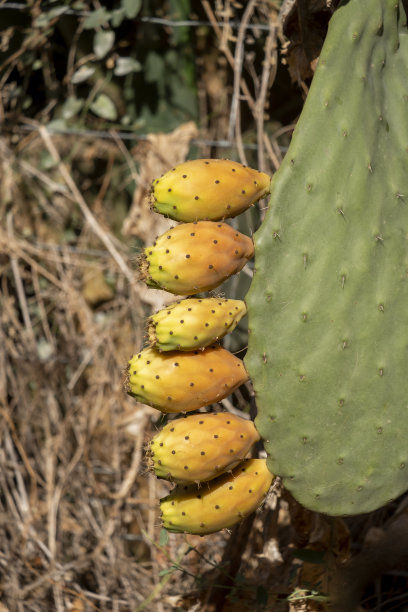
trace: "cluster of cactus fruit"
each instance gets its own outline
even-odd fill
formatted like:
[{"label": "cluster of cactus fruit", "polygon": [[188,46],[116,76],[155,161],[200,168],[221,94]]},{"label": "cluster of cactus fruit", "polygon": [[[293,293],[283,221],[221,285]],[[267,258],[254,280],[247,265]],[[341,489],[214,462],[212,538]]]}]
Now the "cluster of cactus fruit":
[{"label": "cluster of cactus fruit", "polygon": [[[408,391],[406,330],[408,291],[407,230],[408,158],[408,12],[406,0],[341,1],[332,18],[310,91],[287,153],[271,187],[269,176],[228,160],[196,160],[177,166],[153,183],[150,200],[154,210],[180,222],[144,250],[140,268],[147,284],[185,297],[212,290],[241,269],[256,252],[255,276],[245,300],[188,297],[151,316],[147,327],[150,346],[130,359],[128,393],[165,413],[186,413],[220,401],[251,376],[256,396],[258,414],[255,424],[229,414],[200,413],[172,421],[151,441],[149,452],[155,475],[176,482],[176,487],[161,503],[163,523],[170,530],[204,534],[230,526],[259,506],[276,473],[293,496],[308,509],[336,516],[370,512],[408,490],[408,420],[405,416]],[[224,221],[238,214],[271,191],[271,200],[265,219],[253,240],[234,229]],[[236,326],[249,307],[248,351],[244,363],[216,343]],[[246,459],[259,434],[264,441],[268,460]],[[338,76],[347,74],[348,86]]]},{"label": "cluster of cactus fruit", "polygon": [[[273,479],[264,459],[247,458],[259,436],[252,421],[229,413],[212,413],[184,414],[219,402],[249,379],[243,362],[219,344],[220,340],[235,328],[247,311],[244,301],[214,297],[188,297],[170,305],[151,316],[148,321],[149,346],[131,358],[128,369],[127,392],[141,402],[150,405],[164,413],[183,414],[181,418],[170,421],[150,442],[147,453],[149,462],[156,476],[175,483],[175,488],[160,504],[164,527],[171,531],[206,534],[231,526],[254,511],[266,496]],[[181,223],[158,237],[152,246],[145,248],[140,260],[140,273],[148,286],[165,290],[179,296],[191,296],[214,289],[232,275],[238,273],[254,254],[253,241],[223,221],[242,212],[270,192],[270,176],[230,160],[193,160],[180,165],[153,182],[150,199],[153,209]]]}]

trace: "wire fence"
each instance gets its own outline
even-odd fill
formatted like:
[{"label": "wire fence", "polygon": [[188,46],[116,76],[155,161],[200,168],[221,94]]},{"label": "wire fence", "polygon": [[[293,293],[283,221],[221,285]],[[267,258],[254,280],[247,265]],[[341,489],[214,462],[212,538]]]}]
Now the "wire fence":
[{"label": "wire fence", "polygon": [[[55,128],[46,126],[50,134],[58,135],[77,136],[85,138],[98,138],[108,140],[117,140],[118,138],[124,141],[143,141],[148,139],[149,134],[140,134],[132,132],[128,132],[112,130],[98,130],[74,128]],[[221,148],[236,148],[236,142],[227,140],[214,140],[202,138],[193,138],[190,144],[198,146],[207,146]],[[14,133],[20,132],[21,133],[38,132],[38,127],[27,125],[20,125],[15,127],[9,128],[3,125],[3,132],[11,131]],[[243,149],[255,151],[258,149],[258,145],[254,143],[243,143]],[[279,145],[279,149],[284,154],[287,150],[288,146]]]},{"label": "wire fence", "polygon": [[[273,164],[275,169],[279,164],[273,152],[274,148],[279,157],[286,153],[287,147],[278,143],[274,134],[271,135],[273,148],[261,133],[263,129],[263,111],[267,92],[276,74],[276,47],[277,27],[276,23],[252,22],[256,0],[252,0],[248,3],[240,20],[227,18],[223,21],[217,20],[210,3],[203,0],[202,5],[210,19],[183,19],[177,20],[163,17],[149,16],[139,16],[134,19],[139,22],[164,27],[177,28],[184,27],[197,28],[203,26],[213,28],[219,43],[227,30],[236,31],[234,56],[226,47],[223,52],[233,72],[233,87],[226,138],[207,138],[203,136],[191,140],[192,146],[237,150],[242,162],[246,163],[245,151],[257,151],[261,167],[264,156],[263,149],[270,158],[274,158]],[[246,31],[266,32],[265,57],[261,74],[255,87],[259,90],[257,95],[252,95],[242,76],[244,47],[246,43],[244,39]],[[79,127],[57,126],[46,124],[50,134],[110,140],[121,140],[126,142],[145,141],[150,134],[121,129],[91,129]],[[240,106],[244,100],[249,106],[256,124],[257,142],[244,142],[240,133]],[[93,12],[65,6],[49,8],[59,18],[67,15],[79,18],[88,17]],[[38,131],[38,126],[25,124],[7,126],[3,124],[3,132],[21,134]],[[19,2],[3,2],[0,6],[0,10],[6,10],[20,12],[28,12],[33,7]]]},{"label": "wire fence", "polygon": [[[204,26],[213,27],[214,22],[207,20],[175,20],[152,16],[141,16],[136,19],[143,23],[155,24],[157,25],[175,28],[182,27],[199,27]],[[61,7],[61,10],[57,16],[67,15],[81,17],[86,17],[90,15],[90,11],[74,9],[67,7]],[[4,10],[29,11],[30,7],[19,3],[7,2],[0,5],[0,10]],[[255,31],[271,31],[271,25],[260,23],[253,24],[249,23],[245,25],[245,29]],[[242,22],[234,20],[221,22],[217,21],[215,23],[218,27],[229,27],[235,29],[240,28]]]}]

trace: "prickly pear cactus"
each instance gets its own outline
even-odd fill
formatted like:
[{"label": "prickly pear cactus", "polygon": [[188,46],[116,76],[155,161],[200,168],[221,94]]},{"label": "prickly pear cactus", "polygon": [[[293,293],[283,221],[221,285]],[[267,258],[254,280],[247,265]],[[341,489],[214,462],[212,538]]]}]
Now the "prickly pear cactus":
[{"label": "prickly pear cactus", "polygon": [[296,499],[308,508],[332,515],[356,514],[374,510],[408,489],[408,373],[408,39],[406,2],[394,0],[349,0],[335,12],[306,103],[284,162],[272,183],[272,194],[269,212],[255,239],[256,271],[248,299],[250,337],[246,364],[255,387],[259,414],[256,424],[266,444],[271,472],[279,474]]}]

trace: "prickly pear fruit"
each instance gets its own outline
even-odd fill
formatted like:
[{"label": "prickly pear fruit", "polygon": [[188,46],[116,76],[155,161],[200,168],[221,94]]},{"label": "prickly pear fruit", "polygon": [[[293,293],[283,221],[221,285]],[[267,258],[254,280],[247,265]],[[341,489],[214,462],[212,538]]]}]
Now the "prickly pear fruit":
[{"label": "prickly pear fruit", "polygon": [[215,413],[213,414],[196,414],[170,422],[152,439],[149,449],[154,471],[157,477],[187,483],[208,481],[235,467],[244,459],[253,444],[260,439],[252,421],[227,413]]},{"label": "prickly pear fruit", "polygon": [[150,317],[148,327],[149,340],[152,346],[160,351],[181,350],[185,351],[205,347],[232,331],[246,313],[246,305],[242,300],[211,298],[187,299],[171,305]]},{"label": "prickly pear fruit", "polygon": [[177,413],[191,411],[219,401],[227,396],[248,379],[247,374],[242,361],[225,349],[219,346],[212,346],[201,351],[185,352],[172,351],[164,353],[148,348],[133,356],[129,362],[128,377],[128,392],[139,401],[152,406],[166,413]]},{"label": "prickly pear fruit", "polygon": [[268,175],[257,170],[251,169],[236,162],[224,159],[200,159],[188,161],[177,166],[153,182],[150,197],[150,202],[154,210],[175,220],[186,222],[196,221],[205,219],[215,221],[236,216],[242,212],[269,193],[271,180]]},{"label": "prickly pear fruit", "polygon": [[241,520],[254,511],[260,505],[267,493],[274,477],[267,468],[265,459],[250,459],[241,463],[230,473],[224,474],[204,485],[198,489],[195,485],[185,486],[179,485],[169,495],[162,499],[160,505],[162,514],[163,526],[170,531],[198,534],[207,534],[230,527]]},{"label": "prickly pear fruit", "polygon": [[166,290],[177,295],[190,295],[215,288],[232,275],[240,271],[253,255],[253,244],[252,239],[237,231],[227,224],[202,221],[202,222],[181,224],[169,230],[159,237],[152,246],[145,248],[144,253],[140,261],[140,269],[145,282],[152,287]]}]

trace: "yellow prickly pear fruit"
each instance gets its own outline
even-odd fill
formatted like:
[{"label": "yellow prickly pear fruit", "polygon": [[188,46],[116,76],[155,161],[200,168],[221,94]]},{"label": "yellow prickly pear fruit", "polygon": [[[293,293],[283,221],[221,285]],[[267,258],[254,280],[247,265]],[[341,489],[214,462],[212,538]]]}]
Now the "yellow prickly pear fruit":
[{"label": "yellow prickly pear fruit", "polygon": [[160,351],[180,350],[185,351],[208,346],[232,331],[246,313],[246,305],[242,300],[211,298],[196,299],[186,299],[171,305],[150,317],[148,325],[148,334],[151,345]]},{"label": "yellow prickly pear fruit", "polygon": [[241,463],[230,473],[224,474],[198,488],[193,485],[177,486],[175,490],[161,500],[161,507],[163,526],[170,531],[205,535],[226,528],[230,527],[254,511],[261,503],[265,497],[273,480],[273,476],[266,466],[266,459],[250,459]]},{"label": "yellow prickly pear fruit", "polygon": [[271,179],[267,174],[244,166],[237,162],[224,159],[201,159],[188,161],[177,166],[153,182],[151,190],[150,203],[154,210],[175,220],[186,222],[202,220],[210,220],[215,221],[236,216],[242,212],[269,193],[270,189]]},{"label": "yellow prickly pear fruit", "polygon": [[232,275],[240,271],[253,255],[254,251],[252,239],[237,231],[227,224],[208,221],[202,221],[195,223],[187,223],[179,225],[169,230],[159,237],[152,246],[145,248],[140,263],[142,277],[149,286],[165,290],[178,295],[189,295],[213,289],[218,286]]},{"label": "yellow prickly pear fruit", "polygon": [[180,352],[174,351],[162,353],[150,348],[144,350],[133,356],[129,362],[128,377],[128,393],[141,402],[152,406],[165,413],[173,413],[188,412],[219,401],[227,396],[248,379],[243,362],[228,351],[219,346],[215,346],[191,352]]},{"label": "yellow prickly pear fruit", "polygon": [[260,439],[259,435],[252,421],[227,413],[193,415],[170,422],[151,440],[149,449],[152,466],[157,477],[185,483],[208,481],[235,467],[244,459],[253,444]]}]

